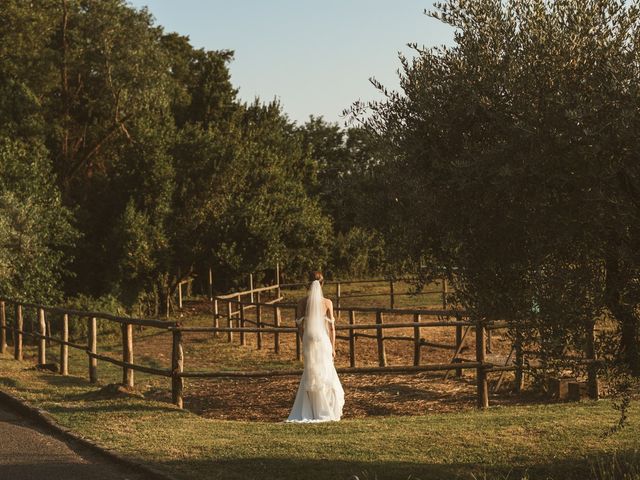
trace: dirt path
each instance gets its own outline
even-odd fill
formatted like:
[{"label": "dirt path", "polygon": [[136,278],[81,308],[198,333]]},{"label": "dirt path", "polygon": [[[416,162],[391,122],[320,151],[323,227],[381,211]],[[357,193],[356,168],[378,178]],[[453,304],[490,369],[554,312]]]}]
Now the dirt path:
[{"label": "dirt path", "polygon": [[137,473],[132,473],[117,465],[113,464],[91,452],[70,445],[43,431],[29,420],[16,415],[0,404],[0,478],[15,480],[38,480],[42,479],[53,480],[113,480],[117,479],[142,480],[147,477]]}]

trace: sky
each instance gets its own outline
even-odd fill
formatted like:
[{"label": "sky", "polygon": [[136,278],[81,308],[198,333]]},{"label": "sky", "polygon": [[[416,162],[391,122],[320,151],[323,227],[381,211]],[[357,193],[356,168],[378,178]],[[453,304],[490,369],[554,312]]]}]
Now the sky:
[{"label": "sky", "polygon": [[425,15],[423,10],[432,8],[432,0],[129,0],[137,9],[146,6],[166,31],[187,35],[195,47],[209,50],[234,49],[235,55],[230,67],[233,85],[239,89],[240,100],[251,102],[257,97],[264,101],[278,99],[289,118],[299,123],[305,122],[310,115],[323,116],[326,120],[343,124],[342,111],[358,99],[365,101],[379,99],[380,95],[368,80],[372,76],[391,89],[398,89],[398,52],[411,53],[407,43],[430,46],[452,43],[453,32],[450,27]]}]

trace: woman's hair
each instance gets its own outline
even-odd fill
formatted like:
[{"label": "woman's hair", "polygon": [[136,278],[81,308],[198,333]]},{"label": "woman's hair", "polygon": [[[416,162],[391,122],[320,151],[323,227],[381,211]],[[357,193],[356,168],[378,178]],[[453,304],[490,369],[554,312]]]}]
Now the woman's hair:
[{"label": "woman's hair", "polygon": [[310,272],[309,277],[309,283],[312,283],[313,281],[318,280],[321,286],[324,282],[324,277],[320,271],[313,271],[315,272]]}]

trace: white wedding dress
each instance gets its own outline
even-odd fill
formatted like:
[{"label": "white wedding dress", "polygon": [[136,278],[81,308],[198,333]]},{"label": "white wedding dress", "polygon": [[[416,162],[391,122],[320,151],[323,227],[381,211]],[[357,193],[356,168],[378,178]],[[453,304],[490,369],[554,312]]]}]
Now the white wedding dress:
[{"label": "white wedding dress", "polygon": [[309,290],[305,316],[296,320],[297,323],[304,322],[303,342],[303,357],[304,367],[303,372],[292,410],[286,422],[313,422],[336,421],[340,420],[344,403],[344,392],[339,380],[333,361],[332,347],[327,328],[327,322],[333,322],[326,315],[321,285],[318,281],[314,281]]}]

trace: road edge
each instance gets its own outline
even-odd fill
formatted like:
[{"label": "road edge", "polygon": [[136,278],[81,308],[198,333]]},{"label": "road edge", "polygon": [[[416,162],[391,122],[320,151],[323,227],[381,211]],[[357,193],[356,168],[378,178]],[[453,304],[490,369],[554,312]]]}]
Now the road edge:
[{"label": "road edge", "polygon": [[177,480],[177,478],[138,461],[125,457],[114,451],[90,440],[84,437],[70,429],[59,424],[47,411],[37,407],[22,399],[0,389],[0,403],[33,421],[39,426],[55,435],[59,436],[71,443],[76,443],[81,446],[118,464],[124,466],[155,479],[162,480]]}]

